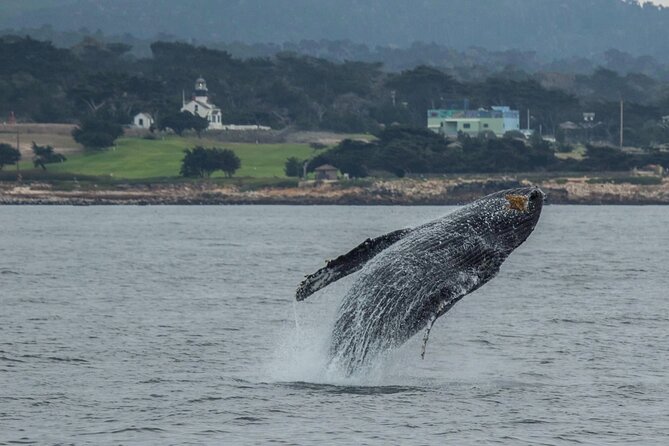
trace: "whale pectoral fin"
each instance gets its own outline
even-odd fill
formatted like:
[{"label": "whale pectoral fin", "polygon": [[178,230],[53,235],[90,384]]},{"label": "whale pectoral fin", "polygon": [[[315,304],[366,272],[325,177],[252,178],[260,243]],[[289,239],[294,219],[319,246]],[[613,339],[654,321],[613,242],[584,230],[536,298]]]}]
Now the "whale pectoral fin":
[{"label": "whale pectoral fin", "polygon": [[365,263],[382,251],[399,240],[412,230],[410,229],[401,229],[373,239],[368,239],[348,253],[327,262],[326,266],[314,273],[306,277],[300,284],[296,292],[296,300],[302,301],[325,286],[361,269]]},{"label": "whale pectoral fin", "polygon": [[438,317],[436,313],[430,318],[430,319],[425,333],[423,338],[423,342],[421,352],[421,359],[424,359],[426,351],[427,343],[429,339],[429,335],[432,328]]},{"label": "whale pectoral fin", "polygon": [[453,296],[448,288],[446,288],[441,290],[435,298],[440,301],[434,310],[428,321],[427,327],[423,339],[421,354],[421,359],[424,359],[426,351],[427,344],[431,330],[437,319],[447,312],[459,301],[464,297],[464,294]]}]

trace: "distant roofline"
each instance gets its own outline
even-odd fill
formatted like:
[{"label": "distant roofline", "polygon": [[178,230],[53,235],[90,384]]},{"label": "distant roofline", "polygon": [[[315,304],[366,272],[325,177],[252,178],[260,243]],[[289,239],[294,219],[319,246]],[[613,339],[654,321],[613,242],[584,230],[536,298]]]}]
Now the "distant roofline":
[{"label": "distant roofline", "polygon": [[336,167],[328,164],[324,164],[314,169],[315,171],[334,170],[339,170]]}]

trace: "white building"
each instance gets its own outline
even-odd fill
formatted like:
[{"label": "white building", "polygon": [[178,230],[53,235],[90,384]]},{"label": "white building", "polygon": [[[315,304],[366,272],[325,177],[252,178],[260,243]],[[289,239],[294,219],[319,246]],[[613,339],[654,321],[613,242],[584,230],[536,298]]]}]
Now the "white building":
[{"label": "white building", "polygon": [[150,114],[143,112],[139,112],[133,119],[133,124],[135,128],[139,128],[148,129],[154,124],[154,120]]},{"label": "white building", "polygon": [[197,115],[208,120],[209,122],[209,128],[218,130],[223,129],[221,109],[209,101],[208,94],[208,90],[206,85],[206,81],[202,78],[198,78],[195,83],[195,87],[194,92],[190,101],[186,102],[185,97],[183,98],[181,111],[187,111],[194,115]]}]

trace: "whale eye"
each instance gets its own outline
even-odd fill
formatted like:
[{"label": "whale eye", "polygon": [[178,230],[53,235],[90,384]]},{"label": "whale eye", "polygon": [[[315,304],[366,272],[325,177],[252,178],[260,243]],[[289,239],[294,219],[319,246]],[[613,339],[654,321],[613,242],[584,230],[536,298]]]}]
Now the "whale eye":
[{"label": "whale eye", "polygon": [[536,190],[533,190],[529,196],[529,199],[532,201],[534,201],[539,198],[541,194]]}]

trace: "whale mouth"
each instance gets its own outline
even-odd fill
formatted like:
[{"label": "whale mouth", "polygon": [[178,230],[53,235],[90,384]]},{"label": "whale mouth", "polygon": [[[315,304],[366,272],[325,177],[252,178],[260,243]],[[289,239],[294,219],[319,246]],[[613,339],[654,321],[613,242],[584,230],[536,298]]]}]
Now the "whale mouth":
[{"label": "whale mouth", "polygon": [[504,196],[508,203],[508,208],[512,210],[516,210],[522,212],[527,212],[529,207],[528,205],[529,201],[527,196],[521,195],[509,194]]}]

